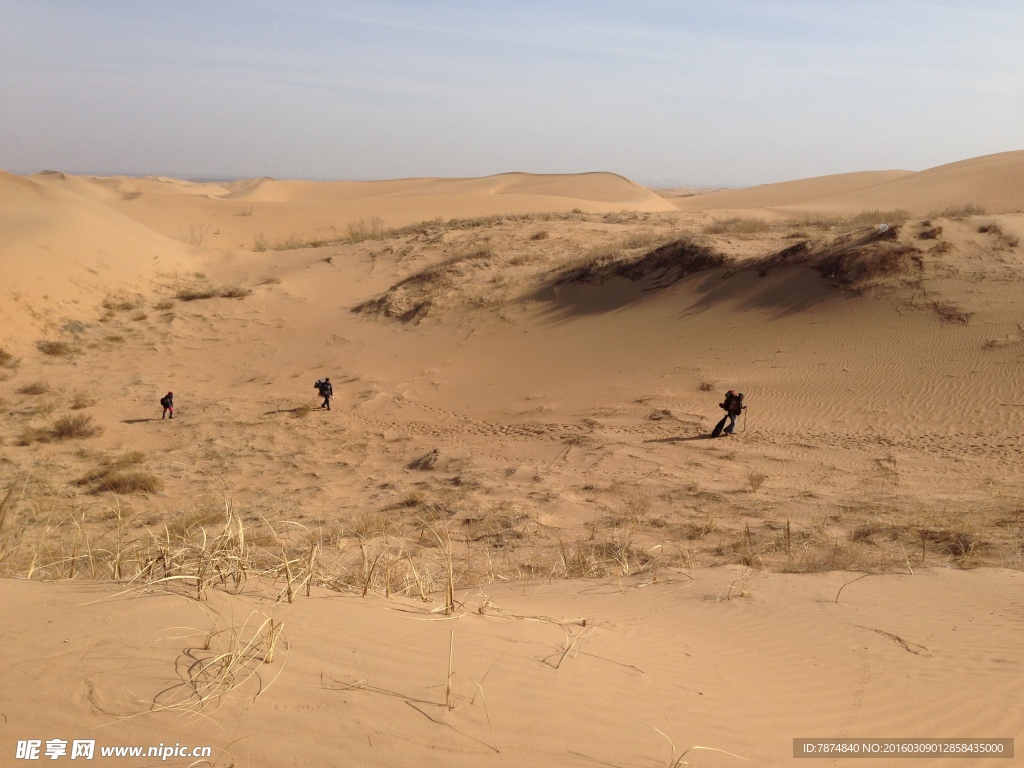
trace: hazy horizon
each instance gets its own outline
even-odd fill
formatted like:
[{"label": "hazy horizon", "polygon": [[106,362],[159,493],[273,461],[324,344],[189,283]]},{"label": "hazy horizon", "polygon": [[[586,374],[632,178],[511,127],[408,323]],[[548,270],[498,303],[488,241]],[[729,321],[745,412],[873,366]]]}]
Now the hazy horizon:
[{"label": "hazy horizon", "polygon": [[483,176],[501,172],[562,173],[610,171],[651,186],[741,186],[860,170],[918,170],[985,154],[1024,149],[1024,51],[1024,16],[1013,2],[993,2],[977,8],[954,2],[889,4],[868,0],[836,7],[809,2],[643,2],[626,7],[608,2],[541,4],[306,2],[283,8],[271,3],[141,5],[103,0],[88,4],[7,0],[0,5],[0,95],[5,107],[0,126],[0,168],[21,174],[50,169],[67,172],[212,178],[382,179],[422,176]]}]

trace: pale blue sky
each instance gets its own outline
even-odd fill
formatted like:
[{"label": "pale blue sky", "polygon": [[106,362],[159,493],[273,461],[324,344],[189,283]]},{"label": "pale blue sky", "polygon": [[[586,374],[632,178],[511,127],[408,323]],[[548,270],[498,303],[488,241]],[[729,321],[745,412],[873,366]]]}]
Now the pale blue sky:
[{"label": "pale blue sky", "polygon": [[0,0],[0,168],[15,171],[159,173],[182,176],[372,179],[414,176],[475,176],[507,171],[554,172],[613,171],[645,183],[744,185],[846,171],[897,168],[913,170],[998,151],[1024,149],[1024,2],[942,2],[787,0],[467,2],[292,2],[85,0]]}]

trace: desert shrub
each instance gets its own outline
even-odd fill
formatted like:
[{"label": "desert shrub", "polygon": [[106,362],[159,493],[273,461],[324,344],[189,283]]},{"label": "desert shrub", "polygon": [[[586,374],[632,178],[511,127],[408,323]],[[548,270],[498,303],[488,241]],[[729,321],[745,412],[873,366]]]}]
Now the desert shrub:
[{"label": "desert shrub", "polygon": [[173,301],[169,299],[161,300],[161,301],[154,305],[154,309],[161,311],[167,311],[173,309],[174,305]]},{"label": "desert shrub", "polygon": [[144,303],[143,297],[139,296],[130,296],[124,293],[118,293],[105,298],[102,303],[102,306],[109,311],[113,312],[124,311],[130,311],[141,307]]},{"label": "desert shrub", "polygon": [[547,230],[539,230],[530,235],[530,239],[535,241],[545,239],[549,237],[549,234]]},{"label": "desert shrub", "polygon": [[935,300],[930,302],[929,306],[938,316],[941,321],[947,323],[965,325],[969,323],[972,313],[965,311],[952,302],[941,300]]},{"label": "desert shrub", "polygon": [[256,252],[262,252],[267,251],[270,247],[270,245],[263,233],[259,233],[254,236],[252,250]]},{"label": "desert shrub", "polygon": [[0,368],[14,369],[19,363],[18,359],[4,348],[0,347]]},{"label": "desert shrub", "polygon": [[130,451],[87,473],[82,477],[75,481],[78,486],[88,486],[88,493],[95,494],[106,492],[125,495],[136,493],[153,493],[162,489],[163,484],[159,476],[134,468],[145,461],[145,455],[138,451]]},{"label": "desert shrub", "polygon": [[62,341],[41,340],[37,343],[37,347],[43,354],[54,357],[65,356],[71,356],[74,352],[74,348],[69,343]]},{"label": "desert shrub", "polygon": [[972,203],[960,203],[962,204],[951,205],[939,210],[930,213],[928,218],[943,218],[956,219],[979,215],[984,215],[986,211],[985,207]]},{"label": "desert shrub", "polygon": [[94,406],[98,401],[94,398],[89,397],[85,392],[76,392],[69,406],[73,410],[80,410],[85,408]]},{"label": "desert shrub", "polygon": [[81,439],[95,436],[103,432],[103,428],[95,423],[91,416],[79,414],[74,416],[65,416],[58,419],[53,425],[52,432],[54,440]]},{"label": "desert shrub", "polygon": [[199,223],[190,223],[187,230],[184,234],[182,239],[187,244],[191,246],[201,246],[211,228],[210,225]]},{"label": "desert shrub", "polygon": [[225,298],[242,298],[251,294],[251,289],[242,286],[234,285],[216,287],[208,284],[183,286],[176,291],[175,296],[178,300],[187,302],[214,298],[218,297]]},{"label": "desert shrub", "polygon": [[163,487],[162,479],[148,472],[137,471],[125,473],[113,473],[105,478],[91,493],[99,493],[104,491],[123,495],[130,494],[153,493],[160,491]]},{"label": "desert shrub", "polygon": [[751,234],[767,232],[771,230],[771,224],[762,218],[729,217],[715,220],[704,228],[705,234]]},{"label": "desert shrub", "polygon": [[179,301],[193,301],[213,298],[218,295],[216,289],[211,286],[193,286],[189,287],[181,287],[176,291],[175,296]]},{"label": "desert shrub", "polygon": [[763,484],[767,477],[764,473],[758,472],[750,472],[747,478],[749,487],[751,492],[756,493]]},{"label": "desert shrub", "polygon": [[29,395],[41,395],[49,392],[49,386],[43,382],[37,381],[23,385],[16,391],[20,394]]},{"label": "desert shrub", "polygon": [[900,208],[888,210],[869,210],[863,211],[847,219],[847,223],[854,226],[869,226],[883,224],[900,224],[912,218],[912,213],[905,209]]},{"label": "desert shrub", "polygon": [[368,220],[360,219],[355,222],[350,222],[347,226],[347,235],[346,240],[351,243],[356,243],[370,240],[381,239],[387,232],[384,227],[381,219],[376,216]]}]

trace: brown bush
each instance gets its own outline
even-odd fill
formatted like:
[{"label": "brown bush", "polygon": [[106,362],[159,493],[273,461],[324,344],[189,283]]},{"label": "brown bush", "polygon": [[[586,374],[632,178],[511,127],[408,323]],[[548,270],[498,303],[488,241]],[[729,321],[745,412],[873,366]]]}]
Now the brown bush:
[{"label": "brown bush", "polygon": [[54,440],[81,439],[95,436],[102,433],[103,428],[95,423],[91,416],[81,414],[73,416],[65,416],[58,419],[53,425],[52,433]]},{"label": "brown bush", "polygon": [[68,342],[60,341],[40,340],[36,345],[39,350],[46,355],[56,357],[73,355],[74,349]]}]

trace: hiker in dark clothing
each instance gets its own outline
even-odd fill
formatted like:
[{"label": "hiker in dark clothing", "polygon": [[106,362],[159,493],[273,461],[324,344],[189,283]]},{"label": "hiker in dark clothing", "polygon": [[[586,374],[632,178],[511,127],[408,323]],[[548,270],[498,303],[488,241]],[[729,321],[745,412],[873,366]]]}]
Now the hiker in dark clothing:
[{"label": "hiker in dark clothing", "polygon": [[169,391],[165,396],[160,399],[160,403],[163,408],[162,419],[168,417],[168,412],[170,420],[174,418],[173,400],[173,392]]},{"label": "hiker in dark clothing", "polygon": [[333,388],[329,378],[330,377],[317,381],[317,388],[324,401],[321,407],[330,410],[330,399],[333,395]]},{"label": "hiker in dark clothing", "polygon": [[[737,418],[739,417],[746,406],[743,405],[743,393],[738,393],[733,390],[729,390],[720,406],[727,413],[716,426],[712,434],[713,438],[721,435],[724,427],[725,434],[733,434]],[[727,427],[725,425],[727,421],[730,423]]]}]

